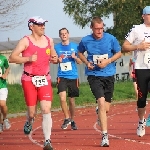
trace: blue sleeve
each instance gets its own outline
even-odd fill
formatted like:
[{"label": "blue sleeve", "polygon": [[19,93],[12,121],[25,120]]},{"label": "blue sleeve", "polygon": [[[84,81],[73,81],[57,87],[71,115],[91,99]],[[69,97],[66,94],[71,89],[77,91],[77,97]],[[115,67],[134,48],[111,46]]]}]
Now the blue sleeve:
[{"label": "blue sleeve", "polygon": [[117,52],[121,51],[121,47],[117,39],[116,39],[114,36],[113,41],[112,47],[113,53],[117,53]]},{"label": "blue sleeve", "polygon": [[79,52],[83,53],[87,50],[86,49],[84,45],[82,40],[79,44],[78,49]]}]

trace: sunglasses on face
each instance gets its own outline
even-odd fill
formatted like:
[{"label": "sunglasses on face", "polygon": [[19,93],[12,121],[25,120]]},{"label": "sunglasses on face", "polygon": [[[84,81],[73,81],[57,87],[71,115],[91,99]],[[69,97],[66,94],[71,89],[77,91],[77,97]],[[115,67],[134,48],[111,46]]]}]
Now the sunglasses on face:
[{"label": "sunglasses on face", "polygon": [[45,23],[39,23],[33,22],[33,24],[39,26],[37,27],[41,27],[45,26]]}]

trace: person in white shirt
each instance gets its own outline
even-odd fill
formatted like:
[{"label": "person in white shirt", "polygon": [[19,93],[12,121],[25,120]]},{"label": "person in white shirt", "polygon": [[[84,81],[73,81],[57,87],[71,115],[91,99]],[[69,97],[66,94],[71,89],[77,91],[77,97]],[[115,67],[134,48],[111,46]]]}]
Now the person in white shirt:
[{"label": "person in white shirt", "polygon": [[134,25],[133,27],[127,35],[122,47],[123,51],[126,52],[134,51],[135,65],[135,74],[137,79],[138,95],[137,108],[138,106],[138,114],[139,120],[137,130],[137,135],[141,137],[144,135],[145,135],[145,131],[146,119],[144,118],[146,106],[146,102],[148,91],[148,84],[150,80],[150,6],[146,6],[143,10],[142,19],[143,17],[144,23],[139,25]]}]

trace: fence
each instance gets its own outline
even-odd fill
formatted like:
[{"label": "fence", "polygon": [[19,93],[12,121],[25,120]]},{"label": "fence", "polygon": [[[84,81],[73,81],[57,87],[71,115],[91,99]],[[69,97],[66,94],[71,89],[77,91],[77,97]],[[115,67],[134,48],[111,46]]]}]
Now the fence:
[{"label": "fence", "polygon": [[[131,56],[122,56],[121,58],[116,61],[116,70],[115,79],[116,81],[121,80],[128,80],[129,78],[129,60]],[[21,64],[10,64],[10,68],[11,68],[10,72],[8,76],[8,83],[11,84],[19,83],[20,85],[20,80],[23,70],[23,65]],[[79,65],[78,66],[79,79],[80,83],[87,82],[87,77],[85,75],[85,65],[83,64]],[[57,67],[59,67],[55,64],[50,64],[50,68],[51,72],[50,73],[52,78],[52,82],[56,82],[57,72]]]}]

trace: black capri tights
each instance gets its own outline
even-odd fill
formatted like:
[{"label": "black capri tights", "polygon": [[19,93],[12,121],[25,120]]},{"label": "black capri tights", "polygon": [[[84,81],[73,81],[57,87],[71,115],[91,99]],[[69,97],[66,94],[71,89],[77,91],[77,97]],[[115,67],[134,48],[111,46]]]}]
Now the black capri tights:
[{"label": "black capri tights", "polygon": [[150,80],[150,69],[135,69],[135,73],[137,78],[137,84],[138,92],[138,96],[137,107],[140,108],[144,108],[146,106],[146,102],[148,91],[148,84]]}]

